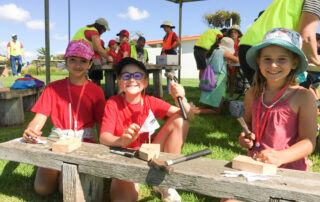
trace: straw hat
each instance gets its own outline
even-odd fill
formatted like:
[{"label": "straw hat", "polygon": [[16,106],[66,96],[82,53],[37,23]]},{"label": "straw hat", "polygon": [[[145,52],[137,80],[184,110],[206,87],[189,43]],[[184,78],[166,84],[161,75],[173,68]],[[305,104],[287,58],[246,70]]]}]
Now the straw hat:
[{"label": "straw hat", "polygon": [[104,26],[106,30],[110,30],[110,28],[109,28],[107,20],[104,19],[104,18],[100,18],[96,20],[95,23],[99,24]]},{"label": "straw hat", "polygon": [[171,21],[164,21],[162,25],[159,27],[164,28],[162,27],[167,26],[171,28],[172,29],[176,27],[174,26],[173,25]]},{"label": "straw hat", "polygon": [[240,29],[240,25],[232,25],[229,29],[227,33],[228,36],[230,36],[232,30],[236,30],[239,34],[239,38],[240,37],[243,35]]},{"label": "straw hat", "polygon": [[232,54],[234,54],[235,50],[234,49],[234,40],[232,38],[228,37],[223,37],[221,40],[219,47],[220,48],[231,53]]}]

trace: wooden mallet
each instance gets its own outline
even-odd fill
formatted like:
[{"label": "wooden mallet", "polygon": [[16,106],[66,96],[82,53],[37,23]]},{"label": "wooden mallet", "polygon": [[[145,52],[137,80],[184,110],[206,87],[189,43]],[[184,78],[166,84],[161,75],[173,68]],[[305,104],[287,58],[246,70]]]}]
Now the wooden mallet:
[{"label": "wooden mallet", "polygon": [[186,161],[197,158],[203,156],[211,154],[211,150],[208,148],[203,150],[202,150],[182,157],[174,160],[170,160],[164,161],[156,159],[151,159],[153,160],[149,161],[149,165],[159,170],[164,171],[169,174],[171,174],[173,170],[174,169],[170,166],[184,161]]},{"label": "wooden mallet", "polygon": [[[188,119],[183,103],[181,97],[177,97],[177,98],[179,105],[180,109],[181,109],[184,120],[187,120]],[[166,72],[165,75],[167,78],[174,82],[177,82],[177,79],[172,72]]]}]

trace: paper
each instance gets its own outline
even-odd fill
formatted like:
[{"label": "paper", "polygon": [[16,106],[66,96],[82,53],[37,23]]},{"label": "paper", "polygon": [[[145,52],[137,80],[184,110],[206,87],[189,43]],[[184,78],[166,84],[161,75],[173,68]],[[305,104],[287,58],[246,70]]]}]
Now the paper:
[{"label": "paper", "polygon": [[142,133],[147,132],[149,133],[149,143],[151,143],[151,136],[155,131],[156,130],[159,128],[160,128],[160,126],[153,113],[149,108],[149,113],[147,118],[146,119],[144,123],[140,129],[138,133]]},{"label": "paper", "polygon": [[250,172],[244,171],[223,171],[225,172],[221,174],[221,176],[226,177],[237,177],[241,176],[245,177],[248,182],[251,182],[259,180],[267,180],[271,179],[268,177],[273,176],[280,176],[278,175],[268,175],[258,174]]},{"label": "paper", "polygon": [[[45,144],[48,142],[46,140],[42,140],[39,138],[37,138],[36,141],[35,145],[36,144]],[[13,141],[25,143],[27,142],[22,138],[17,138],[12,140]]]}]

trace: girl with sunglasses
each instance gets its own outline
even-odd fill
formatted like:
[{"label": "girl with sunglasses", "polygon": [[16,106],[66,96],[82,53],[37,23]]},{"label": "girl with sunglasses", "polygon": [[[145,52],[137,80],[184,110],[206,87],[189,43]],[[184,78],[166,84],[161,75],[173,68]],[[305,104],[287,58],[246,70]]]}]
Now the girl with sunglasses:
[{"label": "girl with sunglasses", "polygon": [[[150,113],[153,113],[155,118],[160,118],[167,121],[155,137],[151,136],[151,142],[156,143],[161,145],[161,152],[173,153],[180,154],[183,145],[186,139],[189,127],[188,120],[183,120],[181,109],[153,96],[145,95],[145,90],[149,83],[146,68],[143,63],[128,57],[121,60],[116,67],[118,78],[118,84],[121,93],[109,99],[105,107],[101,130],[100,143],[108,146],[112,146],[138,149],[142,143],[149,143],[149,133],[138,133]],[[137,201],[138,197],[138,186],[131,182],[113,179],[110,188],[110,193],[111,201]],[[185,94],[184,88],[179,84],[171,83],[171,96],[175,99],[177,107],[177,97],[184,98]],[[180,195],[173,189],[169,188],[161,188],[161,192],[163,199],[167,197],[175,197],[175,199],[181,200]],[[184,99],[183,103],[188,116],[189,120],[193,118],[193,114],[190,106]]]}]

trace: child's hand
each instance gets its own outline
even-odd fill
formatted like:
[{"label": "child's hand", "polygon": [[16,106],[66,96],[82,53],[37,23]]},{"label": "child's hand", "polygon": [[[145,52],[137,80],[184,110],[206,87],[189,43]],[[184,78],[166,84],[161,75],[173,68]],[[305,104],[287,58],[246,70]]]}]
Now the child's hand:
[{"label": "child's hand", "polygon": [[42,134],[42,132],[36,129],[29,127],[24,131],[23,135],[23,139],[27,142],[30,143],[37,143],[37,138],[41,136]]},{"label": "child's hand", "polygon": [[140,130],[140,126],[134,123],[130,125],[124,132],[121,138],[122,142],[122,146],[127,146],[129,145],[137,139],[139,135],[138,132]]},{"label": "child's hand", "polygon": [[279,153],[280,152],[273,149],[267,149],[259,152],[256,157],[256,160],[259,161],[266,163],[277,165],[278,167],[282,165],[283,164],[280,157]]},{"label": "child's hand", "polygon": [[255,135],[254,133],[250,133],[249,138],[245,136],[245,133],[243,132],[241,132],[239,138],[239,142],[242,147],[250,149],[254,146],[253,140],[255,140]]},{"label": "child's hand", "polygon": [[185,92],[184,87],[180,84],[171,82],[170,85],[170,89],[171,95],[176,101],[177,96],[178,97],[184,98],[185,96]]}]

